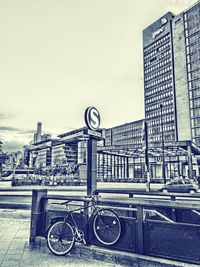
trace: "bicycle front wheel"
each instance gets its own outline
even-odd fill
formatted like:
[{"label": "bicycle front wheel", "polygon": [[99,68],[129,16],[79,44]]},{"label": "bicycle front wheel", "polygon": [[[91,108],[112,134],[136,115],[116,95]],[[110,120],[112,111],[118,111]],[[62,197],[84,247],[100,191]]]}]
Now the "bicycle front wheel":
[{"label": "bicycle front wheel", "polygon": [[75,240],[74,232],[72,227],[68,222],[58,221],[50,226],[50,227],[47,234],[47,243],[48,247],[52,253],[58,256],[62,256],[65,255],[70,252],[73,247]]},{"label": "bicycle front wheel", "polygon": [[121,225],[120,220],[117,214],[113,211],[109,209],[100,209],[95,215],[93,223],[93,230],[96,237],[102,244],[107,245],[109,246],[114,244],[119,240],[121,233]]}]

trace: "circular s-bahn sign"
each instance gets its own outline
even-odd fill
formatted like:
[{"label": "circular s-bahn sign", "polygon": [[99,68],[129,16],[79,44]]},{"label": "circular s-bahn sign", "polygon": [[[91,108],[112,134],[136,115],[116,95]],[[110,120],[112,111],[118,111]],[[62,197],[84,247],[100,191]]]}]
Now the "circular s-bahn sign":
[{"label": "circular s-bahn sign", "polygon": [[98,111],[95,107],[88,107],[85,112],[85,122],[87,126],[90,130],[94,130],[94,131],[98,129],[100,125],[100,115]]}]

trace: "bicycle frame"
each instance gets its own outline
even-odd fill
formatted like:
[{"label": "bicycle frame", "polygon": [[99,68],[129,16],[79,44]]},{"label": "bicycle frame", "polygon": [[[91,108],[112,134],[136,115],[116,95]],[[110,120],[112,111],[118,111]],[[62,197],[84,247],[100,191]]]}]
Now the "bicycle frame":
[{"label": "bicycle frame", "polygon": [[74,229],[79,229],[79,227],[78,227],[75,219],[74,218],[73,214],[74,212],[83,210],[83,214],[88,215],[88,213],[84,211],[90,209],[88,208],[93,208],[93,210],[91,214],[87,220],[86,224],[79,230],[82,230],[85,234],[85,230],[89,223],[93,217],[93,215],[97,212],[98,208],[94,202],[94,201],[91,202],[93,203],[86,206],[78,208],[71,210],[69,209],[69,205],[66,205],[68,214],[65,216],[64,221],[67,221],[69,217],[70,219],[71,217],[71,219],[73,223],[73,225],[72,226],[76,228]]}]

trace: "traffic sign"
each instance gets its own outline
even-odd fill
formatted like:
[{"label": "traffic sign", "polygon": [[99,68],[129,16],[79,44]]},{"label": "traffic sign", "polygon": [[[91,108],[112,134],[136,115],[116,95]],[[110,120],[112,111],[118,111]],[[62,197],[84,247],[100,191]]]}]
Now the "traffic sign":
[{"label": "traffic sign", "polygon": [[100,115],[98,111],[95,107],[88,107],[85,112],[85,122],[88,128],[91,130],[95,131],[99,129],[100,123]]}]

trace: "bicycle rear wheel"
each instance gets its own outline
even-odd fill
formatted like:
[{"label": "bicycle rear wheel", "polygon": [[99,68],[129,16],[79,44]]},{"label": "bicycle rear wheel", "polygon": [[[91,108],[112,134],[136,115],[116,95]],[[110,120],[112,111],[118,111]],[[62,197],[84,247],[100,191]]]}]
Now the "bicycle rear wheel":
[{"label": "bicycle rear wheel", "polygon": [[62,256],[65,255],[70,252],[74,245],[75,241],[75,237],[74,232],[72,227],[68,222],[58,221],[50,226],[50,227],[47,234],[47,243],[48,247],[52,253],[58,256]]},{"label": "bicycle rear wheel", "polygon": [[120,220],[117,214],[113,211],[109,209],[100,209],[95,215],[93,223],[93,230],[96,237],[102,244],[107,245],[109,246],[114,244],[119,240],[121,233],[121,225]]}]

